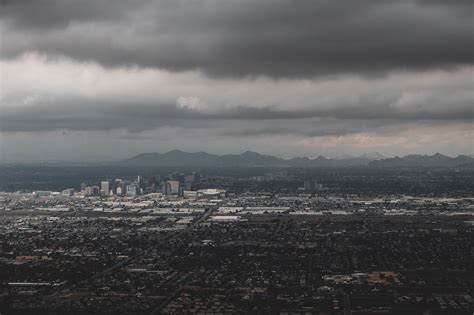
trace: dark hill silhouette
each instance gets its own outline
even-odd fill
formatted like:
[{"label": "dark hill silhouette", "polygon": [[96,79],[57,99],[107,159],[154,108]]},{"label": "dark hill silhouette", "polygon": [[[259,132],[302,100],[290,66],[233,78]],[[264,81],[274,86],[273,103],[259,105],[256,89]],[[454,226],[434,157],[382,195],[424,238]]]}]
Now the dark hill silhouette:
[{"label": "dark hill silhouette", "polygon": [[265,155],[250,151],[247,151],[241,154],[231,154],[221,155],[211,154],[204,152],[197,152],[191,153],[178,150],[174,150],[163,154],[157,153],[143,153],[119,163],[124,165],[147,166],[154,166],[191,167],[195,166],[206,167],[302,167],[337,167],[360,166],[387,167],[457,167],[464,166],[469,167],[474,164],[474,160],[471,156],[461,155],[454,158],[437,153],[433,155],[408,155],[403,157],[385,158],[381,155],[377,153],[364,154],[364,155],[357,157],[337,158],[333,159],[320,156],[314,159],[303,157],[298,157],[290,159],[284,159],[269,155]]}]

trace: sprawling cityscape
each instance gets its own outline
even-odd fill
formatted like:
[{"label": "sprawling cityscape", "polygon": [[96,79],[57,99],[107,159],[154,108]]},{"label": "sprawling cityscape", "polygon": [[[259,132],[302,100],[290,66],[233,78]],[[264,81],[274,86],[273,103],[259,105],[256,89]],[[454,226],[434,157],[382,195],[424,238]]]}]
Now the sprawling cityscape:
[{"label": "sprawling cityscape", "polygon": [[[5,314],[471,314],[474,310],[474,172],[468,169],[424,168],[420,169],[367,169],[363,172],[350,168],[271,168],[267,169],[249,168],[248,175],[233,171],[175,171],[158,175],[143,174],[120,178],[100,178],[100,172],[91,176],[91,180],[58,190],[13,191],[0,193],[0,313]],[[406,187],[418,194],[407,194]]]},{"label": "sprawling cityscape", "polygon": [[0,0],[0,315],[431,315],[474,315],[474,0]]}]

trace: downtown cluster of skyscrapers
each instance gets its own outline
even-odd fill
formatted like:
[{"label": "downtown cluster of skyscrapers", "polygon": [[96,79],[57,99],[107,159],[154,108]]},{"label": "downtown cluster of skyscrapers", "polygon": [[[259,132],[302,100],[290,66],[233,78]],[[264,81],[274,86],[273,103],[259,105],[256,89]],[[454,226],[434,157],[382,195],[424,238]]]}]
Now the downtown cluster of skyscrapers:
[{"label": "downtown cluster of skyscrapers", "polygon": [[175,172],[168,175],[162,180],[160,176],[153,177],[147,181],[142,176],[137,176],[136,180],[130,180],[116,179],[112,181],[107,180],[101,181],[100,186],[89,186],[85,183],[81,184],[81,192],[86,196],[125,196],[132,197],[146,193],[161,192],[165,195],[184,195],[184,191],[189,191],[196,190],[201,182],[201,175],[197,172],[193,172],[190,174]]}]

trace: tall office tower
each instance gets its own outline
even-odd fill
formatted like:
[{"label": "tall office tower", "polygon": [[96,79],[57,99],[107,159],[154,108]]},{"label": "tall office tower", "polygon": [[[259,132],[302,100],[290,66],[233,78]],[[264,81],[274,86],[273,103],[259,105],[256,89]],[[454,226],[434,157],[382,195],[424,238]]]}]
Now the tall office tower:
[{"label": "tall office tower", "polygon": [[171,193],[171,184],[167,181],[168,182],[164,182],[162,188],[162,194],[165,195],[170,195]]},{"label": "tall office tower", "polygon": [[91,196],[93,195],[93,191],[92,187],[88,186],[84,188],[84,195],[87,196]]},{"label": "tall office tower", "polygon": [[116,190],[120,187],[122,192],[124,191],[123,186],[123,180],[121,179],[115,179],[113,185],[112,189],[114,189],[116,193],[118,191]]},{"label": "tall office tower", "polygon": [[109,195],[110,188],[109,186],[109,182],[107,181],[102,181],[101,184],[100,195],[105,196]]},{"label": "tall office tower", "polygon": [[171,189],[171,194],[178,194],[180,185],[179,181],[167,181],[170,183]]},{"label": "tall office tower", "polygon": [[140,191],[143,187],[144,183],[143,182],[143,178],[141,176],[137,176],[137,182],[138,190]]},{"label": "tall office tower", "polygon": [[185,182],[184,187],[187,191],[192,191],[193,189],[193,182]]},{"label": "tall office tower", "polygon": [[122,195],[123,197],[126,193],[126,187],[129,183],[125,181],[122,181],[121,185],[120,186]]},{"label": "tall office tower", "polygon": [[125,191],[126,196],[128,196],[132,197],[136,196],[138,192],[138,188],[137,185],[133,184],[129,184],[131,185],[126,185],[126,193]]},{"label": "tall office tower", "polygon": [[162,191],[164,195],[169,195],[178,194],[179,192],[179,182],[174,180],[169,180],[171,181],[166,181],[163,186],[163,190]]},{"label": "tall office tower", "polygon": [[122,196],[122,189],[120,186],[116,188],[116,195],[118,196]]},{"label": "tall office tower", "polygon": [[185,174],[181,173],[179,173],[177,177],[177,181],[178,180],[180,184],[184,184],[185,180]]},{"label": "tall office tower", "polygon": [[100,187],[98,186],[92,186],[92,194],[90,195],[94,196],[98,196],[100,191]]},{"label": "tall office tower", "polygon": [[184,182],[186,190],[191,190],[193,189],[194,181],[194,175],[186,175],[185,178],[185,182]]}]

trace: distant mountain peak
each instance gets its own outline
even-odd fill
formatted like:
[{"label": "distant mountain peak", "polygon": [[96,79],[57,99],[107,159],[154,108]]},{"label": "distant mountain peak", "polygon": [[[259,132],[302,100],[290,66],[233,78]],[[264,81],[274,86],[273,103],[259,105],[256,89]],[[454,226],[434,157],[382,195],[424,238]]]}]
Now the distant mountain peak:
[{"label": "distant mountain peak", "polygon": [[378,152],[368,152],[370,153],[365,153],[359,156],[359,158],[364,158],[372,161],[375,160],[379,160],[386,159],[387,157],[383,155]]},{"label": "distant mountain peak", "polygon": [[261,156],[261,154],[253,151],[248,150],[244,152],[240,155],[250,155],[257,156]]},{"label": "distant mountain peak", "polygon": [[407,155],[403,157],[397,157],[380,160],[372,161],[369,165],[381,167],[381,166],[386,167],[458,167],[466,165],[470,165],[474,163],[474,159],[467,156],[459,156],[455,158],[450,157],[440,153],[436,153],[433,155],[421,155],[417,154]]}]

